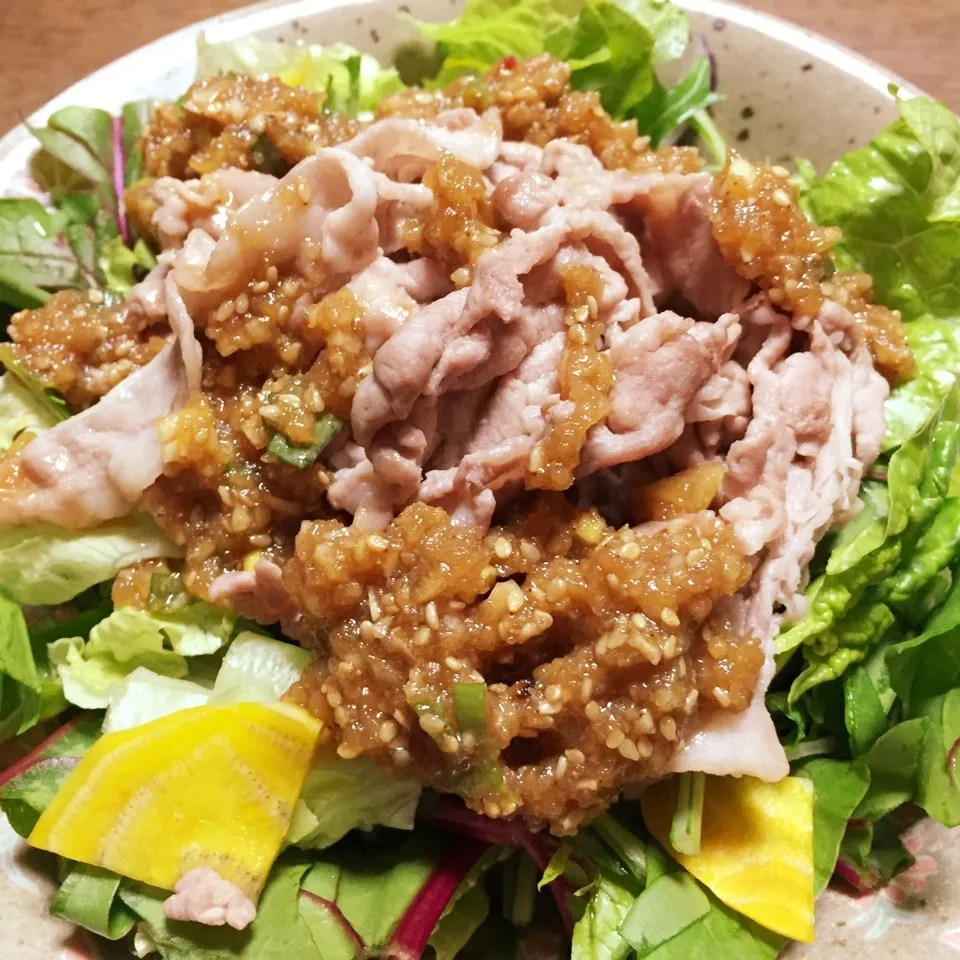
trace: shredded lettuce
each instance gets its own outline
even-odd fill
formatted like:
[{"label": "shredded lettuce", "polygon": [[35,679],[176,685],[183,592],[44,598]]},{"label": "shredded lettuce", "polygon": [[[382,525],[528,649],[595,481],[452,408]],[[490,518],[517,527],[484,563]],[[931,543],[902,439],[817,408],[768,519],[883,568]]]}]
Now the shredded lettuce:
[{"label": "shredded lettuce", "polygon": [[92,530],[71,530],[44,524],[0,529],[0,587],[21,604],[56,605],[72,599],[91,586],[111,579],[123,568],[145,559],[180,556],[182,551],[161,532],[152,519],[143,514],[110,522]]},{"label": "shredded lettuce", "polygon": [[373,111],[384,97],[403,87],[396,69],[382,67],[375,57],[360,52],[346,44],[292,46],[251,37],[223,43],[210,43],[202,34],[197,41],[198,77],[229,73],[277,76],[286,83],[325,94],[324,107],[354,114]]},{"label": "shredded lettuce", "polygon": [[214,691],[216,698],[222,701],[238,700],[271,702],[279,700],[292,684],[297,681],[312,659],[310,653],[298,646],[247,631],[239,634],[230,645],[217,676]]},{"label": "shredded lettuce", "polygon": [[182,612],[161,618],[130,608],[116,610],[91,629],[87,642],[78,637],[64,637],[49,646],[50,657],[62,682],[64,695],[69,702],[87,709],[106,708],[127,679],[140,666],[167,677],[182,678],[188,674],[187,658],[213,653],[221,648],[231,636],[236,619],[234,614],[198,601],[187,606]]},{"label": "shredded lettuce", "polygon": [[108,692],[109,704],[103,721],[103,733],[110,733],[133,728],[182,710],[205,705],[211,700],[211,691],[199,683],[156,673],[146,667],[140,666],[133,670],[123,681]]},{"label": "shredded lettuce", "polygon": [[49,421],[45,406],[8,371],[0,377],[0,451],[7,449],[24,431],[36,436],[46,429]]}]

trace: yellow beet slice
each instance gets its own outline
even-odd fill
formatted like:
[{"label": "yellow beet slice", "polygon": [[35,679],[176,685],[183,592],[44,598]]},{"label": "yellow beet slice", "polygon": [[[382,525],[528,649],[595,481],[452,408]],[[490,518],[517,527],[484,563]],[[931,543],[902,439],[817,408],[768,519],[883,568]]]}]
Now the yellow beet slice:
[{"label": "yellow beet slice", "polygon": [[695,855],[680,855],[669,844],[669,833],[677,798],[678,778],[662,781],[645,790],[640,800],[647,828],[681,865],[711,890],[724,903],[770,930],[803,942],[812,942],[814,931],[813,820],[814,789],[810,779],[791,777],[772,784],[752,778],[706,777],[700,852]]},{"label": "yellow beet slice", "polygon": [[181,877],[195,867],[208,866],[255,900],[285,836],[307,772],[311,767],[321,726],[315,718],[294,706],[243,703],[189,708],[135,728],[102,736],[69,776],[28,839],[33,846],[171,891]]}]

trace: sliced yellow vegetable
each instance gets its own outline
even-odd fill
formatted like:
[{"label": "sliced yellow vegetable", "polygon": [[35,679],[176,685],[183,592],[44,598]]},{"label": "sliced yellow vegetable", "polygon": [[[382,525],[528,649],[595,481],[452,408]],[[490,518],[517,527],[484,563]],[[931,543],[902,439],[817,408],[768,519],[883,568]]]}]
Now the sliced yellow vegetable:
[{"label": "sliced yellow vegetable", "polygon": [[724,903],[770,930],[803,942],[812,942],[814,933],[813,818],[813,783],[806,778],[788,778],[772,784],[752,778],[706,777],[700,850],[696,855],[679,855],[669,844],[670,827],[677,800],[677,777],[653,785],[642,793],[641,804],[646,825],[652,834],[689,872],[711,890]]},{"label": "sliced yellow vegetable", "polygon": [[188,708],[135,728],[102,736],[69,776],[28,839],[33,846],[169,890],[191,869],[206,865],[255,899],[281,846],[306,775],[311,766],[321,727],[314,717],[294,706],[242,703]]}]

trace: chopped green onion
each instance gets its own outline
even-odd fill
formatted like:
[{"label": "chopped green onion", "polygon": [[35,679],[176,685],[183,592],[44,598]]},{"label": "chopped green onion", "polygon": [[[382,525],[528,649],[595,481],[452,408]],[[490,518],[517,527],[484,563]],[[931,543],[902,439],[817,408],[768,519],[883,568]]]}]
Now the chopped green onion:
[{"label": "chopped green onion", "polygon": [[262,133],[257,139],[252,147],[250,156],[256,170],[262,173],[269,174],[280,177],[290,170],[291,166],[279,153],[266,133]]},{"label": "chopped green onion", "polygon": [[266,450],[278,460],[301,470],[307,469],[315,463],[320,453],[332,440],[343,425],[343,421],[333,414],[325,413],[317,419],[314,431],[314,443],[305,446],[292,443],[282,432],[274,431]]},{"label": "chopped green onion", "polygon": [[512,860],[504,866],[504,885],[503,908],[505,918],[515,925],[520,927],[529,925],[533,919],[537,890],[537,866],[526,853],[519,851]]},{"label": "chopped green onion", "polygon": [[605,812],[593,821],[592,827],[613,851],[638,882],[642,885],[646,882],[647,868],[647,850],[645,844],[628,829],[618,822],[609,812]]},{"label": "chopped green onion", "polygon": [[686,855],[696,855],[700,852],[701,829],[705,784],[705,774],[698,772],[680,773],[678,780],[679,786],[677,804],[670,831],[670,843],[677,852]]},{"label": "chopped green onion", "polygon": [[488,731],[486,713],[486,685],[482,682],[458,682],[453,685],[454,705],[458,729],[461,733],[470,732],[478,739],[486,737]]},{"label": "chopped green onion", "polygon": [[150,585],[147,600],[147,607],[150,612],[158,614],[168,614],[182,609],[191,603],[192,599],[184,588],[180,574],[176,573],[154,573],[150,579]]}]

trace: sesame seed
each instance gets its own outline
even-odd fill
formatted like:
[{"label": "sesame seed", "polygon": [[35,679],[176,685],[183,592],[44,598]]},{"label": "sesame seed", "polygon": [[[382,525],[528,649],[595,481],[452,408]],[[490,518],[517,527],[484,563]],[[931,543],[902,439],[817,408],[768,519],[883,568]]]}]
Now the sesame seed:
[{"label": "sesame seed", "polygon": [[546,687],[544,694],[546,699],[552,703],[556,703],[562,699],[562,688],[556,684],[552,684]]},{"label": "sesame seed", "polygon": [[653,746],[649,739],[645,737],[638,737],[635,743],[636,748],[638,753],[641,758],[646,759],[653,755]]},{"label": "sesame seed", "polygon": [[89,290],[87,295],[90,302],[97,305],[104,303],[105,297],[103,291],[95,288],[90,290]]},{"label": "sesame seed", "polygon": [[525,598],[523,593],[519,586],[514,581],[509,581],[512,587],[507,602],[507,608],[511,614],[519,612],[525,606]]},{"label": "sesame seed", "polygon": [[334,718],[337,724],[342,727],[346,725],[349,721],[349,714],[344,706],[339,706],[334,709]]},{"label": "sesame seed", "polygon": [[595,792],[598,788],[598,782],[594,779],[585,779],[578,782],[576,786],[578,790],[582,790],[590,792]]},{"label": "sesame seed", "polygon": [[419,721],[419,725],[427,734],[432,736],[442,732],[445,728],[445,723],[441,718],[434,714],[428,713],[420,714]]},{"label": "sesame seed", "polygon": [[587,300],[587,306],[589,315],[591,319],[597,319],[598,315],[598,303],[596,299],[593,295],[588,295]]},{"label": "sesame seed", "polygon": [[367,545],[373,550],[377,552],[382,552],[386,550],[389,545],[387,540],[383,537],[377,534],[367,536]]},{"label": "sesame seed", "polygon": [[729,707],[731,700],[729,693],[724,689],[718,686],[715,686],[712,691],[714,699],[723,707]]},{"label": "sesame seed", "polygon": [[677,652],[677,641],[675,636],[669,635],[663,643],[661,649],[664,657],[669,660],[676,656]]},{"label": "sesame seed", "polygon": [[485,814],[489,817],[494,819],[499,818],[501,814],[501,810],[498,804],[490,798],[485,798],[483,801],[483,806]]},{"label": "sesame seed", "polygon": [[389,743],[396,738],[399,732],[397,724],[392,720],[387,720],[382,723],[379,730],[379,739],[384,743]]},{"label": "sesame seed", "polygon": [[401,746],[391,748],[391,757],[394,763],[399,767],[406,767],[410,762],[411,756],[408,750]]},{"label": "sesame seed", "polygon": [[533,448],[530,454],[528,462],[528,472],[535,473],[542,468],[544,455],[541,447],[538,445]]},{"label": "sesame seed", "polygon": [[476,737],[471,731],[467,731],[460,734],[460,741],[463,749],[468,752],[472,752],[476,746]]},{"label": "sesame seed", "polygon": [[619,579],[616,575],[611,573],[606,575],[606,581],[611,590],[616,590],[620,588],[621,583]]},{"label": "sesame seed", "polygon": [[353,748],[349,747],[345,744],[340,744],[337,748],[337,754],[343,759],[355,759],[359,754]]},{"label": "sesame seed", "polygon": [[677,729],[675,720],[671,716],[667,716],[661,719],[659,727],[661,735],[668,741],[676,741],[677,737]]},{"label": "sesame seed", "polygon": [[789,206],[791,201],[788,193],[784,189],[780,188],[780,189],[775,190],[772,196],[773,201],[780,206],[785,207]]},{"label": "sesame seed", "polygon": [[587,341],[587,335],[585,329],[579,325],[575,325],[570,328],[568,336],[571,341],[579,345],[584,345]]},{"label": "sesame seed", "polygon": [[471,271],[466,267],[460,267],[451,273],[450,280],[458,290],[468,285],[471,281]]},{"label": "sesame seed", "polygon": [[254,293],[260,294],[265,293],[270,289],[270,283],[266,280],[262,280],[253,285],[252,289]]},{"label": "sesame seed", "polygon": [[575,309],[572,314],[574,321],[579,324],[583,324],[590,316],[590,310],[588,305],[584,304]]},{"label": "sesame seed", "polygon": [[789,177],[789,171],[784,167],[780,165],[775,165],[771,167],[771,172],[777,176],[783,178]]},{"label": "sesame seed", "polygon": [[496,539],[494,546],[494,552],[497,557],[501,559],[507,559],[512,554],[513,549],[510,543],[506,538],[501,536]]},{"label": "sesame seed", "polygon": [[249,298],[246,293],[242,293],[235,299],[235,311],[239,314],[245,314],[249,307]]},{"label": "sesame seed", "polygon": [[637,731],[642,734],[651,734],[657,728],[652,714],[648,711],[644,709],[641,713],[634,726]]},{"label": "sesame seed", "polygon": [[216,313],[215,317],[218,322],[224,322],[227,318],[233,314],[235,308],[233,300],[226,300],[221,304]]},{"label": "sesame seed", "polygon": [[267,278],[268,282],[272,285],[277,283],[278,277],[278,269],[275,265],[271,265],[267,270]]},{"label": "sesame seed", "polygon": [[699,696],[698,690],[694,689],[687,694],[685,701],[685,711],[687,714],[691,713],[697,703]]},{"label": "sesame seed", "polygon": [[280,322],[284,322],[290,314],[290,307],[284,303],[278,310],[277,316]]},{"label": "sesame seed", "polygon": [[326,694],[326,698],[331,708],[335,708],[341,705],[343,701],[341,693],[335,689],[330,689]]},{"label": "sesame seed", "polygon": [[593,690],[593,680],[589,677],[585,677],[582,682],[580,691],[582,700],[587,701],[591,697]]},{"label": "sesame seed", "polygon": [[641,551],[640,546],[635,542],[629,542],[619,549],[619,555],[623,558],[630,561],[636,560],[640,557]]},{"label": "sesame seed", "polygon": [[625,735],[622,730],[618,728],[614,728],[606,737],[605,744],[609,749],[613,750],[618,748],[625,738]]},{"label": "sesame seed", "polygon": [[584,713],[588,720],[595,722],[601,717],[601,709],[599,705],[596,701],[589,701],[584,708]]},{"label": "sesame seed", "polygon": [[555,778],[562,778],[565,774],[567,769],[568,763],[567,757],[565,755],[561,755],[557,762],[554,771]]},{"label": "sesame seed", "polygon": [[297,181],[296,190],[297,194],[304,204],[309,204],[312,198],[312,190],[309,184],[304,179],[300,179]]},{"label": "sesame seed", "polygon": [[460,744],[457,738],[450,734],[444,734],[439,745],[440,749],[443,753],[452,755],[458,753],[460,749]]},{"label": "sesame seed", "polygon": [[438,631],[440,628],[440,622],[435,602],[431,601],[425,606],[425,619],[430,628]]},{"label": "sesame seed", "polygon": [[585,760],[585,756],[582,751],[576,748],[572,748],[565,750],[564,754],[571,764],[582,764]]},{"label": "sesame seed", "polygon": [[628,738],[624,738],[617,748],[619,753],[627,759],[635,761],[640,760],[640,755],[636,744]]},{"label": "sesame seed", "polygon": [[371,621],[375,623],[381,618],[382,612],[381,608],[376,598],[372,587],[368,589],[368,602]]},{"label": "sesame seed", "polygon": [[444,661],[447,667],[452,671],[456,672],[460,670],[462,666],[461,662],[458,659],[451,656],[447,656]]},{"label": "sesame seed", "polygon": [[417,629],[414,635],[414,643],[419,646],[425,646],[431,641],[432,634],[429,628],[425,624]]},{"label": "sesame seed", "polygon": [[537,709],[538,714],[546,716],[551,716],[559,712],[559,706],[548,702],[544,702],[539,705]]},{"label": "sesame seed", "polygon": [[661,618],[662,622],[669,626],[674,627],[679,626],[680,621],[676,611],[669,607],[664,607],[661,612]]}]

